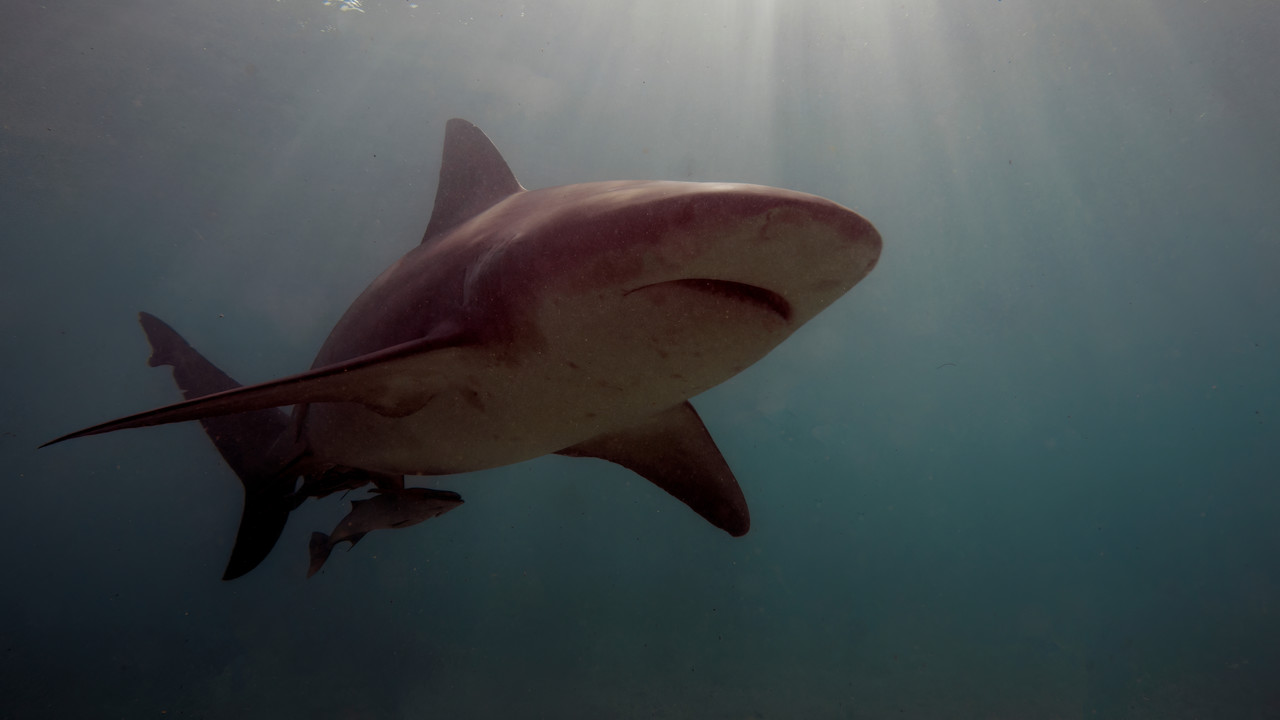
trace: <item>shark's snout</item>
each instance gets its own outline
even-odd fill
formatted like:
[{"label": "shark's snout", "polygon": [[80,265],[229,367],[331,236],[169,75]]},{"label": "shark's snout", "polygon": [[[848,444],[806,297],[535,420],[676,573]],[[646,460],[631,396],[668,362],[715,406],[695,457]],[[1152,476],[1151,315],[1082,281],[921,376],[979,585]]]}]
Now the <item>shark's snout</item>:
[{"label": "shark's snout", "polygon": [[[844,294],[871,271],[879,257],[881,242],[876,229],[857,213],[827,199],[798,192],[748,185],[719,185],[698,193],[693,201],[701,208],[686,232],[701,246],[696,259],[684,262],[688,273],[718,279],[707,289],[773,308],[794,327],[798,327]],[[675,230],[675,253],[683,252],[678,239],[685,233]]]}]

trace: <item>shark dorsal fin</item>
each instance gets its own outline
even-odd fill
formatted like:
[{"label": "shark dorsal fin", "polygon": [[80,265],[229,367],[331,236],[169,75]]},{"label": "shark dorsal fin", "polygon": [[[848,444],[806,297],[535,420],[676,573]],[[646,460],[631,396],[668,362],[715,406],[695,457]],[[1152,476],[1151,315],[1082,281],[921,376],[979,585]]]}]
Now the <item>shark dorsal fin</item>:
[{"label": "shark dorsal fin", "polygon": [[524,190],[493,143],[477,126],[465,120],[454,118],[447,122],[438,187],[432,215],[422,240],[424,244],[439,237],[511,195]]}]

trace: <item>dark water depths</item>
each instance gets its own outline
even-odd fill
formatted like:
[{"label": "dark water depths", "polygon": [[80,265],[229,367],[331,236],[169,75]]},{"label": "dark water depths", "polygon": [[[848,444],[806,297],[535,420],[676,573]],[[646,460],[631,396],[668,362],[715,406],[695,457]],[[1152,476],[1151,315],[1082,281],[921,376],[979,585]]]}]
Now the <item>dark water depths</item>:
[{"label": "dark water depths", "polygon": [[[0,465],[4,474],[5,573],[0,590],[0,717],[413,718],[1280,718],[1280,225],[1280,100],[1275,79],[1280,16],[1270,2],[918,2],[495,2],[366,0],[363,13],[303,0],[188,2],[16,3],[0,25]],[[466,506],[412,529],[374,534],[305,581],[309,532],[330,529],[350,506],[333,498],[295,512],[273,556],[243,580],[219,582],[240,513],[241,489],[195,424],[127,432],[34,450],[62,432],[178,399],[167,372],[148,368],[137,310],[158,313],[237,379],[258,381],[305,369],[337,316],[374,275],[417,242],[430,213],[445,120],[466,117],[490,134],[528,188],[621,177],[747,181],[814,192],[854,207],[878,225],[886,247],[873,275],[758,365],[694,401],[752,503],[752,533],[732,540],[632,474],[601,462],[556,457],[430,483],[462,493]]]}]

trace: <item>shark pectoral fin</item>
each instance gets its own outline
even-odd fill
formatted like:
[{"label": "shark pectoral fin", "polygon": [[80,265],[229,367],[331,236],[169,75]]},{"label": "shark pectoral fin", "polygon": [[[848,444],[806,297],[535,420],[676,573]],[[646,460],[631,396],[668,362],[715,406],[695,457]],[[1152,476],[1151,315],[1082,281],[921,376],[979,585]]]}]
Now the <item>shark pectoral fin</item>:
[{"label": "shark pectoral fin", "polygon": [[556,453],[576,457],[593,457],[614,462],[635,472],[677,498],[717,527],[736,537],[747,533],[750,526],[749,512],[745,498],[732,472],[691,404],[686,402],[649,418],[639,425],[619,432],[599,436]]},{"label": "shark pectoral fin", "polygon": [[52,440],[41,447],[75,438],[132,428],[145,427],[276,407],[319,402],[356,402],[386,415],[399,417],[410,414],[425,405],[445,382],[444,374],[431,370],[451,359],[450,352],[458,351],[471,342],[470,336],[453,332],[437,332],[425,337],[304,373],[260,384],[235,388],[99,424]]}]

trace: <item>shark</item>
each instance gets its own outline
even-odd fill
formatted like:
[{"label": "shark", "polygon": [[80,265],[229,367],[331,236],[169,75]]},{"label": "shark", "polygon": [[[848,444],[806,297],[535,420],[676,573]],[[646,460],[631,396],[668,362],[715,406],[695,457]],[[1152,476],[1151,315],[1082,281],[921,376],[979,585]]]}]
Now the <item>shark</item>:
[{"label": "shark", "polygon": [[632,470],[732,537],[747,534],[751,519],[743,490],[690,400],[754,364],[867,276],[879,261],[883,240],[870,221],[835,201],[797,191],[751,184],[641,180],[600,181],[529,190],[521,185],[492,141],[475,124],[455,118],[446,123],[439,178],[429,221],[420,242],[373,280],[340,317],[307,372],[242,386],[143,315],[142,321],[153,341],[152,365],[172,365],[184,401],[105,422],[54,439],[42,446],[120,430],[199,420],[245,486],[244,512],[223,579],[239,578],[265,560],[301,498],[372,484],[386,489],[402,488],[404,476],[441,476],[509,465],[549,454],[605,460]]},{"label": "shark", "polygon": [[407,488],[400,490],[382,490],[371,498],[352,501],[352,511],[341,520],[332,533],[313,532],[309,545],[311,559],[307,577],[311,577],[323,567],[335,545],[341,542],[349,542],[352,549],[367,533],[380,529],[398,529],[408,527],[441,515],[461,505],[464,501],[458,493],[425,488]]}]

